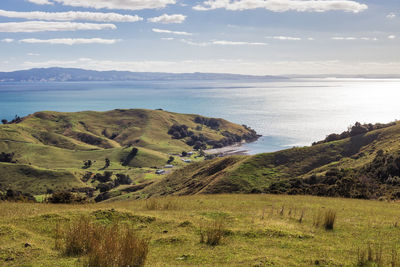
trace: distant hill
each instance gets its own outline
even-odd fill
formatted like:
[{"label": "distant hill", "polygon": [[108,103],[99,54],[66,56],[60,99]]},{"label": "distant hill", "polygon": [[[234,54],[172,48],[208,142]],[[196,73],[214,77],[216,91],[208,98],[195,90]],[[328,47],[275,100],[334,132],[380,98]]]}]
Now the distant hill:
[{"label": "distant hill", "polygon": [[377,128],[357,134],[333,141],[326,140],[309,147],[294,148],[271,153],[267,153],[250,156],[233,156],[195,163],[179,170],[141,191],[141,195],[153,196],[207,194],[232,193],[254,193],[293,194],[372,199],[384,198],[389,199],[400,199],[400,123],[391,123]]},{"label": "distant hill", "polygon": [[70,68],[35,68],[35,69],[15,71],[13,72],[0,72],[0,82],[67,82],[90,81],[127,81],[172,80],[241,80],[245,79],[252,80],[279,79],[286,79],[285,77],[275,76],[259,76],[245,75],[229,74],[207,73],[185,73],[181,74],[167,73],[145,72],[113,71],[99,71]]}]

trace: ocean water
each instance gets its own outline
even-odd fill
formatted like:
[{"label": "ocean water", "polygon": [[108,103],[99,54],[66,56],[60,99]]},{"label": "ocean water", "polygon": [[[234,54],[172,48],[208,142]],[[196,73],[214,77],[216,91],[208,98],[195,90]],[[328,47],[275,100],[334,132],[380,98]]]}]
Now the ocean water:
[{"label": "ocean water", "polygon": [[263,136],[259,141],[244,146],[253,154],[279,150],[295,146],[305,146],[322,139],[327,135],[334,132],[340,133],[356,122],[389,122],[400,118],[400,79],[293,79],[292,80],[250,81],[149,81],[127,82],[90,82],[68,83],[0,83],[0,118],[12,119],[16,115],[23,116],[42,110],[65,111],[97,110],[102,111],[120,108],[135,108],[162,109],[175,112],[197,114],[213,117],[221,117],[233,122],[250,126]]}]

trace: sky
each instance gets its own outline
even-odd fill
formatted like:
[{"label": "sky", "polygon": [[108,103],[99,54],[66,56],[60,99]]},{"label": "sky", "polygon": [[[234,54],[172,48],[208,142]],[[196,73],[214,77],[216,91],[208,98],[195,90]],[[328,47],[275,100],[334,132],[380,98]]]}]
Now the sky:
[{"label": "sky", "polygon": [[400,74],[400,0],[166,0],[0,0],[0,71],[10,71],[24,69],[48,67],[73,67],[98,70],[124,70],[144,72],[166,72],[181,73],[196,72],[265,75],[308,74]]}]

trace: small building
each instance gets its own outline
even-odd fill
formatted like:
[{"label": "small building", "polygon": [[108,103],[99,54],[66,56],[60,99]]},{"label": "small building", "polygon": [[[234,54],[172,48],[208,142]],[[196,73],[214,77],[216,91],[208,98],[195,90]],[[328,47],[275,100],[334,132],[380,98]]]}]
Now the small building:
[{"label": "small building", "polygon": [[193,152],[187,152],[188,157],[189,156],[191,156],[195,153]]},{"label": "small building", "polygon": [[156,172],[155,173],[159,175],[165,174],[165,170],[161,169],[160,170],[156,170]]},{"label": "small building", "polygon": [[188,163],[190,163],[193,162],[189,159],[184,159],[183,162]]},{"label": "small building", "polygon": [[165,165],[165,168],[173,168],[175,166],[173,165]]}]

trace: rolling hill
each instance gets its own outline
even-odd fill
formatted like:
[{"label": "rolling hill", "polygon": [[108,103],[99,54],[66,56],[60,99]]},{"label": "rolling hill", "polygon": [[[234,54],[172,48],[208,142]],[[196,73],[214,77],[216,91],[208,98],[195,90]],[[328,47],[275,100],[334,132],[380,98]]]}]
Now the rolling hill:
[{"label": "rolling hill", "polygon": [[309,147],[298,147],[281,151],[250,156],[232,156],[196,163],[176,171],[163,179],[144,189],[140,194],[150,196],[181,195],[226,193],[264,193],[287,194],[304,194],[326,196],[376,199],[382,197],[390,199],[400,197],[400,141],[400,123],[392,123],[387,125],[381,125],[375,129],[358,134],[356,132],[348,137],[333,141],[323,141]]},{"label": "rolling hill", "polygon": [[[19,190],[35,194],[44,194],[49,191],[60,190],[70,190],[74,188],[96,188],[99,184],[92,179],[97,173],[113,172],[111,183],[117,174],[128,175],[137,183],[144,182],[159,177],[154,174],[156,168],[162,168],[169,161],[178,168],[186,164],[180,158],[181,151],[191,151],[195,148],[204,148],[229,144],[234,141],[251,140],[257,138],[257,134],[249,128],[220,119],[208,118],[196,115],[179,114],[160,110],[116,110],[105,112],[97,112],[89,111],[73,113],[65,113],[45,111],[36,113],[23,118],[17,118],[12,122],[0,126],[0,152],[10,156],[13,160],[3,160],[0,164],[0,182],[2,190],[9,189]],[[194,161],[200,160],[204,157],[198,153],[184,158]]]}]

